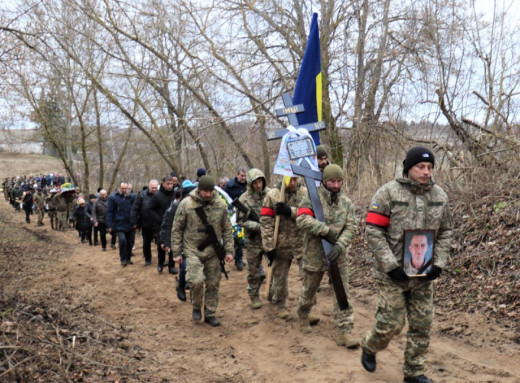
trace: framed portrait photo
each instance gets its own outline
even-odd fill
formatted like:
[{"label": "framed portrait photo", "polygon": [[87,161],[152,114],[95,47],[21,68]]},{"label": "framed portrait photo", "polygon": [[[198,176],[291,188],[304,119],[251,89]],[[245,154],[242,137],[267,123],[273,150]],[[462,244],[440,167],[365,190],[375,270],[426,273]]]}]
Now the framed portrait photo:
[{"label": "framed portrait photo", "polygon": [[404,270],[409,277],[424,277],[431,269],[434,263],[435,230],[405,230],[404,235],[403,257],[402,262]]}]

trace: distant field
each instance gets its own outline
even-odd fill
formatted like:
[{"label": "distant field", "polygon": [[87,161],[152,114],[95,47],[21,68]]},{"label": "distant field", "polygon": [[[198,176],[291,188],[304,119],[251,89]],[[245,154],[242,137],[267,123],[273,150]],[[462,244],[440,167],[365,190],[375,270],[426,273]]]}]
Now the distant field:
[{"label": "distant field", "polygon": [[63,173],[64,169],[61,162],[55,158],[48,156],[36,154],[10,153],[8,152],[0,152],[0,179],[3,180],[5,178],[20,175],[34,175],[42,173],[46,174],[49,173],[57,173],[55,172]]}]

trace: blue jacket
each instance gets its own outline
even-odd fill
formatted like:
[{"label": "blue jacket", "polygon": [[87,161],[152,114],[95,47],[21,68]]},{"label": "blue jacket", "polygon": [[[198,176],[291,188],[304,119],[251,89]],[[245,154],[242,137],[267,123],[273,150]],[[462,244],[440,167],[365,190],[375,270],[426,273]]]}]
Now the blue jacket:
[{"label": "blue jacket", "polygon": [[132,206],[134,201],[135,195],[126,196],[116,192],[110,196],[108,200],[106,220],[106,226],[116,232],[121,231],[127,232],[132,230],[132,225],[130,220],[131,216]]},{"label": "blue jacket", "polygon": [[247,191],[247,182],[242,183],[238,182],[237,178],[235,176],[234,178],[227,182],[226,187],[225,185],[224,191],[230,196],[232,200],[234,200]]}]

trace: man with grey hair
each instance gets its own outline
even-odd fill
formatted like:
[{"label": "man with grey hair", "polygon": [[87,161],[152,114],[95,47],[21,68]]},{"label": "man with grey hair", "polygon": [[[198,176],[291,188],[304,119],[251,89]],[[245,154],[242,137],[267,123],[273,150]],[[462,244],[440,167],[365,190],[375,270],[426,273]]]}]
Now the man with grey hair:
[{"label": "man with grey hair", "polygon": [[[229,195],[232,200],[238,199],[241,195],[247,191],[247,185],[246,176],[247,168],[240,166],[237,170],[236,176],[227,183],[224,189],[225,192]],[[244,266],[243,259],[243,250],[241,247],[235,246],[235,265],[238,271],[242,271]]]},{"label": "man with grey hair", "polygon": [[138,193],[132,206],[130,221],[134,230],[141,229],[141,231],[143,242],[143,255],[145,259],[145,266],[149,266],[151,263],[151,244],[157,234],[155,220],[151,217],[150,203],[154,194],[157,192],[159,184],[157,179],[150,180],[147,188]]}]

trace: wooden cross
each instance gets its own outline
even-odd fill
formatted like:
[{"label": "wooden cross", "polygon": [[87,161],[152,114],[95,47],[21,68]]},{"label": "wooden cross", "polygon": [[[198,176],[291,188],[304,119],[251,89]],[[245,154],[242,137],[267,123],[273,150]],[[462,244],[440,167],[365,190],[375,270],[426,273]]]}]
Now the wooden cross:
[{"label": "wooden cross", "polygon": [[[307,159],[306,158],[302,160],[300,165],[291,165],[293,173],[304,177],[307,187],[314,215],[317,220],[321,222],[327,223],[324,215],[323,208],[321,203],[316,185],[316,180],[321,181],[322,177],[322,173],[312,169]],[[348,300],[346,294],[341,277],[338,265],[336,261],[332,262],[329,260],[328,255],[334,246],[323,238],[321,241],[324,252],[326,256],[329,269],[329,275],[331,278],[337,301],[340,310],[346,310],[349,306]]]},{"label": "wooden cross", "polygon": [[[275,110],[276,115],[279,117],[287,116],[289,120],[290,125],[296,128],[303,128],[311,132],[322,130],[326,128],[324,121],[319,122],[311,123],[299,126],[298,121],[296,115],[298,113],[304,112],[304,105],[302,104],[294,105],[291,97],[289,92],[282,94],[282,99],[284,103],[284,108],[279,109]],[[267,141],[281,138],[289,131],[286,129],[280,129],[278,130],[266,132]]]}]

